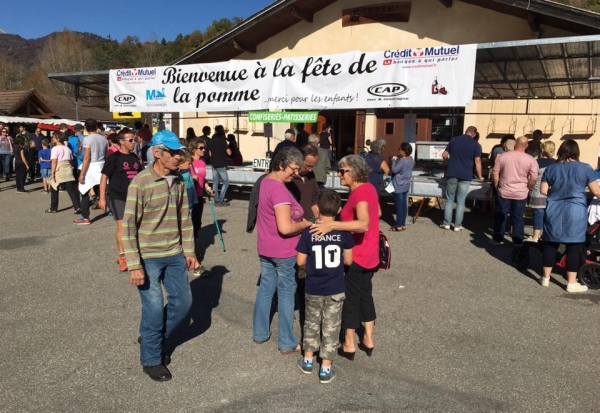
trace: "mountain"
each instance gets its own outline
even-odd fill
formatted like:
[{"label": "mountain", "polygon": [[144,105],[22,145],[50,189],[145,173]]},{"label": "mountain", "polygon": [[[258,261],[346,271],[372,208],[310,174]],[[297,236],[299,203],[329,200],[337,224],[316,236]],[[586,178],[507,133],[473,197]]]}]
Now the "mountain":
[{"label": "mountain", "polygon": [[[15,61],[22,63],[28,68],[39,66],[39,55],[41,51],[50,39],[56,38],[60,32],[54,32],[44,37],[33,39],[25,39],[21,36],[2,32],[0,35],[0,56],[6,56]],[[86,44],[93,45],[101,41],[106,40],[99,36],[91,33],[78,33]]]}]

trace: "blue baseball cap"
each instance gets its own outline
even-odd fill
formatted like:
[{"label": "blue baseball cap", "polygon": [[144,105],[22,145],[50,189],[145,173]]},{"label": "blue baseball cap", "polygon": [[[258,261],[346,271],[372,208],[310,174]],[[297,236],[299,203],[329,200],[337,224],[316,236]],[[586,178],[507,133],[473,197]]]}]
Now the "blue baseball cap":
[{"label": "blue baseball cap", "polygon": [[152,140],[151,138],[150,146],[163,145],[170,149],[175,150],[180,150],[186,147],[180,143],[179,139],[173,132],[166,130],[162,130],[153,135]]}]

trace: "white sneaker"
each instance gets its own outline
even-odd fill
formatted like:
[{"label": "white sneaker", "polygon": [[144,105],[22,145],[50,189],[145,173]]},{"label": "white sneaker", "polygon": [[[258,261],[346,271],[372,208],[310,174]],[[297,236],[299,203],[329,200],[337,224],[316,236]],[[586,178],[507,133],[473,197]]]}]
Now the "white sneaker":
[{"label": "white sneaker", "polygon": [[450,230],[450,225],[444,224],[440,224],[440,228],[447,230]]},{"label": "white sneaker", "polygon": [[537,243],[538,241],[538,239],[535,239],[531,236],[529,236],[525,238],[524,241],[525,242]]},{"label": "white sneaker", "polygon": [[456,226],[453,228],[454,232],[459,232],[464,228],[461,226]]},{"label": "white sneaker", "polygon": [[541,286],[545,287],[549,287],[550,283],[550,278],[548,278],[542,277],[539,281],[541,285]]},{"label": "white sneaker", "polygon": [[494,246],[498,246],[502,245],[502,242],[500,242],[496,241],[492,238],[488,240],[488,244]]},{"label": "white sneaker", "polygon": [[580,284],[578,283],[568,283],[567,286],[566,291],[570,293],[575,293],[584,292],[588,290],[588,287]]}]

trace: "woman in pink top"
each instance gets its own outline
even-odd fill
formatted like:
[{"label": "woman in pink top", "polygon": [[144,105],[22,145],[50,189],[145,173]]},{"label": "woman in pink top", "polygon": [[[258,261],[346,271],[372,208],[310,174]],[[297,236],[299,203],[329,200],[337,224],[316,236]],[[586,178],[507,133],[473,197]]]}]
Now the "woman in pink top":
[{"label": "woman in pink top", "polygon": [[378,195],[375,187],[368,182],[369,169],[364,159],[357,155],[349,155],[341,159],[338,164],[338,173],[341,185],[347,186],[350,191],[347,202],[340,213],[341,221],[335,221],[317,222],[310,231],[313,235],[321,236],[335,230],[352,232],[355,243],[353,250],[353,262],[345,276],[346,297],[342,313],[342,327],[345,331],[344,343],[338,348],[338,354],[350,360],[354,359],[356,350],[354,333],[364,323],[364,333],[359,343],[358,347],[370,357],[374,348],[373,333],[376,315],[372,291],[372,277],[379,264],[379,218],[381,214],[378,201]]},{"label": "woman in pink top", "polygon": [[[192,154],[193,158],[190,170],[191,175],[195,183],[196,188],[196,192],[199,202],[194,204],[191,210],[194,235],[194,240],[197,241],[201,227],[204,202],[204,190],[211,196],[214,195],[213,191],[206,181],[206,164],[202,158],[206,150],[206,140],[199,138],[194,138],[189,141],[188,148]],[[201,264],[202,257],[198,257],[198,265],[194,270],[194,275],[199,276],[204,270]],[[198,250],[195,254],[198,255]]]},{"label": "woman in pink top", "polygon": [[257,246],[261,267],[261,276],[253,313],[253,340],[257,343],[262,343],[270,339],[270,313],[273,296],[277,290],[278,304],[278,348],[283,355],[301,351],[298,339],[294,336],[293,327],[294,307],[296,287],[295,269],[296,259],[296,247],[302,230],[311,225],[311,222],[303,218],[303,209],[284,185],[298,175],[304,162],[302,153],[296,147],[287,147],[278,152],[272,161],[273,169],[260,183],[256,225],[257,233]]}]

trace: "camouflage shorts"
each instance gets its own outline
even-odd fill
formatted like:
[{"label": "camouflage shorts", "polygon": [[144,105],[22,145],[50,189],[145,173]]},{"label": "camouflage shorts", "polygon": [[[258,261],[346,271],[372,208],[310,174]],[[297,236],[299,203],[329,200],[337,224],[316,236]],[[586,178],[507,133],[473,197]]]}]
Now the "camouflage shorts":
[{"label": "camouflage shorts", "polygon": [[326,296],[319,296],[307,294],[305,296],[306,301],[305,312],[304,334],[303,347],[305,351],[319,352],[322,359],[332,360],[336,353],[339,343],[339,337],[341,322],[342,309],[345,296],[344,292],[339,294]]}]

